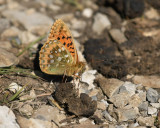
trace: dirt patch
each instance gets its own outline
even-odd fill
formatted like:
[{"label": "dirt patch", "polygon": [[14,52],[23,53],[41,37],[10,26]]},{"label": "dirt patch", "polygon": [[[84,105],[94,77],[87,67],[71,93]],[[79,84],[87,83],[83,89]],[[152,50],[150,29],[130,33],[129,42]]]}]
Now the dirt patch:
[{"label": "dirt patch", "polygon": [[92,101],[92,100],[87,94],[83,93],[80,94],[80,98],[78,95],[78,93],[73,84],[69,83],[63,83],[59,85],[58,85],[54,95],[56,100],[68,110],[66,111],[68,111],[78,116],[88,116],[86,117],[93,115],[97,107],[97,105],[96,101]]}]

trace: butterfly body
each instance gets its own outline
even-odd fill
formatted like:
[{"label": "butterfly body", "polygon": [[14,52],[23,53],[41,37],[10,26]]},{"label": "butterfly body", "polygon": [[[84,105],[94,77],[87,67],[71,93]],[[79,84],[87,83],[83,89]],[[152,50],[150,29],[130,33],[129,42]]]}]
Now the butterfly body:
[{"label": "butterfly body", "polygon": [[58,75],[62,75],[73,76],[77,73],[82,73],[84,70],[85,65],[84,63],[79,61],[78,58],[77,51],[76,51],[74,42],[71,34],[68,28],[64,23],[62,20],[57,20],[53,25],[51,29],[51,31],[47,41],[42,47],[39,53],[40,53],[39,59],[40,63],[40,67],[42,71],[48,74]]}]

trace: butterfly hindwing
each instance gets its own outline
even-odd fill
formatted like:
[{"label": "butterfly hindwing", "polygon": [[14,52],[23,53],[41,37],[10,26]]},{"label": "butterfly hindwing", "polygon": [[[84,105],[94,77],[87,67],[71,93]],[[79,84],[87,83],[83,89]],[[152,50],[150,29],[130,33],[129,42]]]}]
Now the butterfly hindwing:
[{"label": "butterfly hindwing", "polygon": [[51,41],[47,41],[41,49],[40,54],[40,67],[42,71],[47,73],[50,74],[55,74],[60,75],[64,74],[65,70],[67,70],[68,66],[72,64],[73,62],[73,57],[71,55],[63,45],[60,41],[56,40],[49,40]]}]

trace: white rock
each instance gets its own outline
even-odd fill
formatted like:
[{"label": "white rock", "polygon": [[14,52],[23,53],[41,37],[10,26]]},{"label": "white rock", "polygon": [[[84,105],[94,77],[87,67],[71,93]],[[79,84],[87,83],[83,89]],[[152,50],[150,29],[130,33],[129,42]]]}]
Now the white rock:
[{"label": "white rock", "polygon": [[152,8],[148,10],[146,10],[145,15],[148,19],[154,19],[159,20],[160,18],[160,16],[157,10],[153,8]]},{"label": "white rock", "polygon": [[85,8],[82,13],[83,16],[87,18],[88,18],[92,17],[93,13],[93,10],[90,8]]},{"label": "white rock", "polygon": [[15,93],[21,89],[22,87],[17,84],[18,83],[12,82],[9,86],[9,88],[8,89],[13,92]]},{"label": "white rock", "polygon": [[157,109],[153,107],[148,107],[148,114],[152,114],[151,115],[156,113],[157,111]]},{"label": "white rock", "polygon": [[4,106],[0,106],[0,128],[20,128],[16,121],[16,118],[13,112],[12,113],[12,109],[11,111],[8,107]]},{"label": "white rock", "polygon": [[93,84],[95,77],[95,75],[97,71],[95,70],[87,70],[89,71],[85,71],[82,75],[82,81],[88,84],[89,85],[88,89],[91,90],[89,89],[94,89],[95,87],[95,85]]},{"label": "white rock", "polygon": [[160,108],[160,103],[150,103],[153,107],[158,108]]},{"label": "white rock", "polygon": [[94,22],[92,28],[94,32],[95,32],[99,35],[106,29],[110,29],[111,27],[111,23],[106,15],[99,13],[97,13],[94,17]]}]

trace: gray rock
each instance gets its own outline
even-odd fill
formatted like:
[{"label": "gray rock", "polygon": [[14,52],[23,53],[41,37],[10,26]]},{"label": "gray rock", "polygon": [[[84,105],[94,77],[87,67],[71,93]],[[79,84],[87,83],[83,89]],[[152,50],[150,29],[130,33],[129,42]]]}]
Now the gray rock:
[{"label": "gray rock", "polygon": [[18,58],[11,53],[1,48],[0,49],[0,67],[8,67],[14,65],[16,65],[18,62],[19,61]]},{"label": "gray rock", "polygon": [[14,114],[11,109],[6,106],[0,106],[0,120],[1,124],[0,122],[0,128],[19,128],[21,127],[17,124],[15,115]]},{"label": "gray rock", "polygon": [[136,119],[138,123],[142,126],[154,126],[154,119],[155,121],[154,117],[143,117],[141,116]]},{"label": "gray rock", "polygon": [[111,29],[109,32],[113,40],[119,44],[123,43],[123,42],[127,41],[127,38],[125,36],[123,32],[118,29]]},{"label": "gray rock", "polygon": [[152,103],[154,103],[158,102],[158,100],[159,96],[157,91],[151,88],[150,87],[147,91],[147,100]]},{"label": "gray rock", "polygon": [[[123,86],[121,86],[121,88],[120,88],[120,93],[122,91],[121,88],[123,89],[124,88],[131,96],[135,94],[135,91],[136,91],[136,85],[130,82],[126,82],[123,84]],[[124,87],[122,88],[122,87]]]},{"label": "gray rock", "polygon": [[51,19],[45,15],[41,14],[42,13],[34,12],[33,10],[33,12],[29,10],[27,13],[27,11],[23,12],[25,11],[11,10],[6,10],[2,12],[3,16],[8,18],[9,19],[14,22],[17,22],[21,24],[29,31],[36,34],[41,35],[42,35],[46,33],[50,30],[50,28],[53,23],[52,19]]},{"label": "gray rock", "polygon": [[93,10],[90,8],[85,8],[82,13],[82,17],[83,16],[87,18],[91,18],[93,14]]},{"label": "gray rock", "polygon": [[128,93],[119,93],[121,94],[112,95],[114,96],[110,97],[109,101],[113,103],[116,107],[121,108],[122,108],[129,103],[130,98],[130,94]]},{"label": "gray rock", "polygon": [[148,101],[144,101],[146,102],[142,102],[139,106],[140,107],[138,107],[140,111],[147,111],[148,109]]},{"label": "gray rock", "polygon": [[118,118],[118,122],[129,121],[127,120],[135,119],[139,113],[135,107],[134,109],[132,108],[128,109],[117,109],[116,111]]},{"label": "gray rock", "polygon": [[107,79],[101,76],[100,75],[98,79],[97,77],[97,79],[99,83],[99,85],[103,91],[108,97],[112,97],[113,95],[118,93],[119,89],[124,83],[124,82],[117,79],[111,78],[113,79]]},{"label": "gray rock", "polygon": [[85,21],[76,19],[75,18],[72,20],[71,21],[72,26],[71,24],[72,28],[73,29],[80,30],[84,30],[86,28],[87,24]]},{"label": "gray rock", "polygon": [[93,22],[92,30],[99,35],[103,33],[102,32],[106,29],[110,29],[111,27],[111,23],[106,15],[99,13],[97,13],[94,17],[94,24]]},{"label": "gray rock", "polygon": [[10,23],[9,23],[8,19],[1,18],[0,21],[0,33],[1,33],[6,29],[10,27]]},{"label": "gray rock", "polygon": [[157,109],[153,107],[148,107],[148,114],[152,115],[156,113],[157,113]]},{"label": "gray rock", "polygon": [[102,114],[108,121],[113,121],[113,119],[109,114],[107,111],[103,111]]}]

